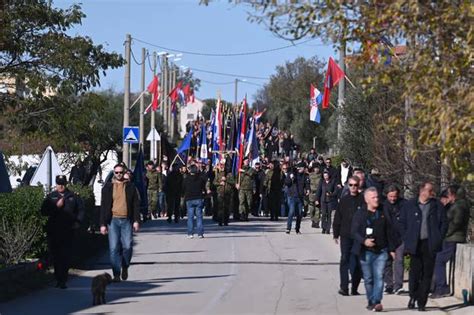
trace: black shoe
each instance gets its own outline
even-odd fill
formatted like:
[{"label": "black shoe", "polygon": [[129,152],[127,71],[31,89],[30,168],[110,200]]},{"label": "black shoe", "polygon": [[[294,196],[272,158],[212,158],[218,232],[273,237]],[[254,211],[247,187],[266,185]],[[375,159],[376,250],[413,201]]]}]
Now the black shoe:
[{"label": "black shoe", "polygon": [[339,289],[338,294],[342,295],[343,296],[348,296],[349,294],[347,290]]},{"label": "black shoe", "polygon": [[352,296],[358,296],[361,294],[356,290],[352,290],[351,293]]},{"label": "black shoe", "polygon": [[408,309],[413,309],[415,308],[415,304],[416,300],[415,298],[410,298],[409,302],[408,303]]},{"label": "black shoe", "polygon": [[112,278],[112,282],[116,283],[121,282],[120,275],[114,275],[113,280]]},{"label": "black shoe", "polygon": [[322,229],[322,234],[326,234],[326,230],[324,229]]},{"label": "black shoe", "polygon": [[174,221],[174,223],[179,223],[179,219],[177,218],[175,218]]},{"label": "black shoe", "polygon": [[167,220],[168,223],[171,223],[172,221],[173,220],[169,217]]},{"label": "black shoe", "polygon": [[217,224],[220,226],[222,226],[222,223],[220,222]]},{"label": "black shoe", "polygon": [[373,311],[374,307],[374,305],[370,304],[368,304],[366,308],[367,310],[372,311]]},{"label": "black shoe", "polygon": [[64,282],[60,282],[59,284],[59,288],[62,289],[67,289],[66,283]]},{"label": "black shoe", "polygon": [[153,213],[152,215],[154,219],[156,219],[160,216],[156,213]]},{"label": "black shoe", "polygon": [[286,230],[285,234],[286,232],[286,234],[290,234],[290,230]]},{"label": "black shoe", "polygon": [[122,280],[126,281],[128,278],[128,267],[122,267],[122,269],[121,276]]},{"label": "black shoe", "polygon": [[427,311],[426,310],[426,307],[424,306],[418,306],[418,311],[423,312]]},{"label": "black shoe", "polygon": [[394,292],[392,288],[386,288],[384,292],[385,293],[389,295],[393,294],[393,292]]},{"label": "black shoe", "polygon": [[300,234],[302,233],[298,230],[297,229],[296,234]]}]

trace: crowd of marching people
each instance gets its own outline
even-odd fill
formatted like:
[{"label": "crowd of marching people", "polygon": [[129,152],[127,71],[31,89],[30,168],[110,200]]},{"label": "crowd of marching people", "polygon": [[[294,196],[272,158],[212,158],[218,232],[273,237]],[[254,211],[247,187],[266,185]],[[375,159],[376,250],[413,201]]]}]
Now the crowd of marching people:
[{"label": "crowd of marching people", "polygon": [[219,226],[227,226],[231,215],[233,220],[248,221],[250,215],[254,217],[267,217],[274,222],[286,216],[286,233],[290,234],[294,227],[295,234],[300,234],[302,217],[310,216],[312,228],[321,229],[322,234],[332,234],[341,251],[340,268],[340,295],[359,295],[358,286],[363,278],[368,303],[367,309],[378,312],[383,310],[382,301],[383,294],[400,294],[404,292],[405,257],[410,257],[409,264],[408,308],[424,311],[430,291],[432,298],[444,297],[451,293],[446,274],[446,264],[455,257],[456,243],[466,243],[470,213],[470,209],[463,188],[451,184],[437,199],[433,182],[424,182],[419,187],[418,195],[410,200],[403,199],[400,188],[394,183],[387,184],[377,169],[371,169],[368,175],[362,168],[353,166],[346,159],[334,167],[331,158],[325,158],[313,148],[306,154],[302,153],[290,134],[280,131],[275,132],[270,124],[256,124],[259,153],[257,162],[250,156],[243,157],[242,166],[233,173],[233,153],[224,153],[214,166],[212,159],[203,160],[199,158],[199,141],[201,129],[197,121],[192,127],[194,131],[186,162],[180,161],[171,165],[164,159],[160,164],[150,161],[147,165],[149,212],[144,218],[167,216],[168,223],[175,222],[187,215],[189,239],[194,237],[194,217],[197,218],[196,230],[199,237],[204,238],[202,219],[204,215],[212,216]]},{"label": "crowd of marching people", "polygon": [[[144,198],[133,184],[135,175],[122,163],[117,164],[110,180],[106,179],[102,194],[100,217],[101,234],[108,234],[114,281],[126,280],[132,253],[133,231],[138,231],[140,222],[165,217],[169,225],[187,217],[187,238],[204,238],[203,216],[211,216],[222,229],[232,221],[247,221],[253,217],[263,217],[275,222],[286,217],[286,228],[281,232],[301,234],[302,217],[309,216],[312,228],[321,230],[322,234],[330,236],[340,248],[340,288],[338,292],[341,296],[359,295],[358,288],[363,279],[367,300],[367,310],[383,311],[382,294],[400,294],[405,292],[403,287],[406,264],[409,264],[408,287],[408,308],[425,312],[428,297],[437,298],[451,295],[451,290],[446,272],[447,263],[455,258],[456,244],[467,242],[471,210],[464,188],[452,184],[437,196],[434,183],[428,181],[420,183],[416,197],[405,200],[398,185],[383,177],[376,168],[368,172],[344,159],[334,166],[331,158],[322,156],[313,148],[304,153],[289,133],[276,129],[275,124],[254,122],[246,142],[255,144],[238,149],[233,145],[216,146],[215,131],[211,122],[197,121],[189,124],[188,135],[174,156],[162,155],[160,159],[146,163],[146,207],[140,205]],[[229,131],[223,142],[231,142],[231,137],[239,138]],[[64,277],[57,281],[63,286]],[[64,184],[65,179],[60,178],[59,184]]]}]

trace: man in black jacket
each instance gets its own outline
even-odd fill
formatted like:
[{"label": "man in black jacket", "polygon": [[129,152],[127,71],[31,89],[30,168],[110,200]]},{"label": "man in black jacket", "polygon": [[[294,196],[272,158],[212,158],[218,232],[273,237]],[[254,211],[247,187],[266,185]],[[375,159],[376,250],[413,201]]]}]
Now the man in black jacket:
[{"label": "man in black jacket", "polygon": [[84,205],[82,199],[67,188],[67,180],[65,175],[58,175],[56,178],[56,190],[47,195],[41,206],[41,214],[48,217],[46,228],[49,251],[53,261],[54,273],[57,283],[56,287],[63,289],[67,288],[66,284],[68,276],[69,265],[70,265],[69,259],[71,255],[74,232],[79,226],[84,217]]},{"label": "man in black jacket", "polygon": [[358,295],[358,286],[362,276],[358,257],[351,253],[351,250],[353,246],[353,240],[351,236],[351,226],[354,213],[363,206],[364,203],[363,196],[358,192],[359,178],[354,176],[348,179],[348,183],[350,194],[342,197],[336,209],[333,226],[334,239],[336,243],[340,245],[341,254],[339,272],[340,270],[340,289],[338,293],[344,296],[349,295],[348,289],[349,283],[349,271],[351,275],[351,282],[352,286],[351,291],[351,295]]},{"label": "man in black jacket", "polygon": [[337,191],[336,182],[331,176],[329,171],[325,170],[323,173],[323,179],[321,182],[316,195],[317,204],[319,204],[321,208],[321,216],[322,234],[330,234],[331,223],[332,211],[336,209],[337,205]]},{"label": "man in black jacket", "polygon": [[309,182],[307,176],[304,172],[304,163],[300,163],[297,167],[298,171],[295,175],[292,171],[285,179],[285,184],[288,189],[288,196],[289,212],[287,220],[287,225],[286,234],[290,233],[292,225],[293,217],[296,213],[296,224],[295,228],[296,234],[300,234],[300,228],[302,216],[303,206],[303,197],[309,193]]},{"label": "man in black jacket", "polygon": [[408,308],[411,309],[415,308],[415,302],[418,302],[418,311],[425,311],[425,308],[431,284],[435,262],[436,253],[440,251],[442,247],[442,242],[447,230],[447,223],[446,214],[442,205],[434,198],[434,185],[430,182],[424,182],[419,188],[419,195],[415,198],[405,203],[401,211],[400,218],[400,229],[405,248],[405,252],[410,255],[409,289],[410,297]]},{"label": "man in black jacket", "polygon": [[[196,216],[197,220],[197,224],[196,226],[198,237],[203,238],[204,236],[203,221],[202,223],[204,201],[204,197],[206,190],[206,179],[198,173],[198,169],[196,165],[192,165],[189,167],[190,173],[184,178],[183,183],[184,198],[186,203],[187,213],[187,230],[188,238],[193,238],[194,216]],[[210,187],[207,187],[207,193],[210,194]]]},{"label": "man in black jacket", "polygon": [[395,185],[390,185],[386,190],[387,199],[383,202],[384,211],[388,212],[390,224],[392,228],[393,235],[398,245],[395,251],[395,258],[393,259],[389,255],[384,271],[385,293],[392,294],[394,291],[397,295],[403,292],[404,261],[404,246],[401,240],[400,229],[399,227],[400,213],[405,201],[404,199],[400,197],[400,189]]},{"label": "man in black jacket", "polygon": [[113,282],[120,282],[120,275],[123,281],[128,279],[128,270],[132,256],[133,231],[138,232],[139,228],[140,212],[140,201],[137,189],[132,182],[124,180],[125,169],[122,164],[117,164],[114,168],[114,176],[112,182],[106,183],[102,189],[102,194],[100,218],[101,233],[105,236],[108,232],[110,257],[114,279],[113,277]]},{"label": "man in black jacket", "polygon": [[375,187],[369,187],[364,192],[364,198],[366,205],[361,210],[356,212],[354,215],[351,227],[351,234],[354,241],[352,253],[358,256],[361,264],[368,303],[367,309],[379,312],[384,309],[381,303],[383,296],[383,273],[386,261],[389,254],[394,257],[395,244],[388,216],[380,207],[378,193]]}]

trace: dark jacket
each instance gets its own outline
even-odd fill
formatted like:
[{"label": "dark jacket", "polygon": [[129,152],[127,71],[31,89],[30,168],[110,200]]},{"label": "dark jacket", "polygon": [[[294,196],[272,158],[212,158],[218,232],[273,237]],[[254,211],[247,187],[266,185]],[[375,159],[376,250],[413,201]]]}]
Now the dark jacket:
[{"label": "dark jacket", "polygon": [[[140,200],[138,192],[134,184],[128,181],[125,186],[125,190],[127,206],[128,217],[131,222],[140,222]],[[113,182],[107,182],[102,189],[102,196],[100,214],[100,225],[103,226],[110,224],[112,217],[113,191]]]},{"label": "dark jacket", "polygon": [[[401,210],[400,219],[400,231],[405,248],[405,252],[409,254],[416,254],[417,246],[419,242],[422,219],[422,212],[418,204],[418,196],[406,202]],[[430,199],[429,202],[430,207],[428,217],[428,242],[431,253],[436,253],[441,250],[442,242],[447,230],[447,222],[446,213],[440,202],[434,199]]]},{"label": "dark jacket", "polygon": [[[54,191],[47,195],[42,204],[41,209],[41,214],[49,217],[46,227],[47,233],[55,232],[59,232],[71,230],[79,225],[83,221],[84,215],[84,204],[81,198],[73,192],[67,189],[66,189],[61,197],[60,192]],[[64,198],[64,206],[59,209],[56,205],[57,201],[62,197]]]},{"label": "dark jacket", "polygon": [[344,237],[349,238],[351,237],[351,226],[353,217],[356,211],[361,208],[364,204],[364,199],[362,194],[359,194],[355,196],[350,195],[344,196],[340,201],[336,209],[333,225],[333,230],[334,238]]},{"label": "dark jacket", "polygon": [[165,181],[164,187],[164,191],[166,194],[167,199],[175,199],[176,197],[180,197],[182,193],[182,190],[183,176],[177,168],[173,168],[171,172],[167,174]]},{"label": "dark jacket", "polygon": [[385,200],[383,204],[384,210],[388,215],[388,218],[392,227],[392,230],[394,234],[393,237],[397,240],[397,244],[401,244],[402,240],[402,236],[400,230],[400,221],[401,209],[406,201],[405,199],[401,198],[400,198],[393,204],[392,204],[387,200]]},{"label": "dark jacket", "polygon": [[448,226],[445,240],[449,242],[464,243],[466,242],[467,234],[469,223],[470,211],[470,207],[468,202],[465,198],[465,192],[462,188],[457,191],[456,196],[456,201],[452,204],[447,212],[447,216]]},{"label": "dark jacket", "polygon": [[386,249],[390,252],[395,251],[396,247],[393,237],[390,224],[387,218],[388,216],[381,206],[377,211],[376,219],[373,222],[372,227],[374,231],[374,236],[376,245],[373,249],[367,248],[364,244],[366,237],[366,229],[369,224],[369,212],[366,205],[365,205],[357,211],[354,215],[351,227],[351,235],[354,240],[352,251],[353,254],[363,257],[366,250],[372,250],[376,252]]},{"label": "dark jacket", "polygon": [[206,177],[199,174],[188,174],[183,181],[183,185],[184,197],[185,201],[203,199],[205,194],[206,181]]},{"label": "dark jacket", "polygon": [[317,200],[322,204],[327,203],[329,208],[335,209],[337,206],[337,184],[335,180],[331,178],[328,183],[323,179],[320,183],[316,196]]},{"label": "dark jacket", "polygon": [[[291,173],[290,171],[289,176],[285,177],[285,182],[283,183],[287,186],[288,190],[287,191],[288,197],[295,197],[302,198],[304,197],[306,192],[309,191],[309,181],[306,174],[297,172],[295,173]],[[292,179],[290,174],[294,174]]]},{"label": "dark jacket", "polygon": [[346,180],[347,181],[343,183],[342,181],[341,170],[342,172],[342,167],[340,164],[337,168],[337,172],[339,181],[337,184],[341,184],[339,185],[344,186],[350,177],[352,177],[353,173],[353,167],[351,166],[348,167],[348,172]]}]

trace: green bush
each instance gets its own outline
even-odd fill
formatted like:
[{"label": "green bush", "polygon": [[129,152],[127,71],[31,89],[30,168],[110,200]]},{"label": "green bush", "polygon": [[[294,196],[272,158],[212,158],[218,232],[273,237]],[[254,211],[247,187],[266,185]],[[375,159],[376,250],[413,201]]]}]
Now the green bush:
[{"label": "green bush", "polygon": [[44,226],[46,222],[46,218],[41,215],[40,210],[42,202],[44,198],[44,192],[42,187],[22,187],[15,190],[11,193],[4,193],[0,194],[0,261],[7,265],[15,264],[22,261],[28,257],[36,257],[44,252],[46,248]]}]

